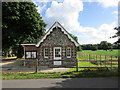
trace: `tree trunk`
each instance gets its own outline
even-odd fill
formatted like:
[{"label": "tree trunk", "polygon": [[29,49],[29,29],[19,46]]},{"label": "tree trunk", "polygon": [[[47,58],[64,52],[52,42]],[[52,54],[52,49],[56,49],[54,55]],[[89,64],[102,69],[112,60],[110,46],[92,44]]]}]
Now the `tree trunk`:
[{"label": "tree trunk", "polygon": [[24,50],[22,46],[20,44],[17,49],[17,58],[22,58],[24,53]]}]

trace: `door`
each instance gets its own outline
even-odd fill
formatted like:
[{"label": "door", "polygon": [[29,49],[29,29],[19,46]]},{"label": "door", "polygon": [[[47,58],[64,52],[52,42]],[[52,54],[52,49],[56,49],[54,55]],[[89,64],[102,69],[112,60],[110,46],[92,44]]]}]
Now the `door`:
[{"label": "door", "polygon": [[[61,60],[61,47],[54,47],[54,60]],[[61,61],[54,61],[54,65],[61,65]]]}]

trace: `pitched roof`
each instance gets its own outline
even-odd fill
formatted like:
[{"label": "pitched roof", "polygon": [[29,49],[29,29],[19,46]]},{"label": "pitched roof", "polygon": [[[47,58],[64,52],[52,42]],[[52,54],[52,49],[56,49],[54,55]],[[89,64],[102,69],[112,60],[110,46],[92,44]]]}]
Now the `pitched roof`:
[{"label": "pitched roof", "polygon": [[57,26],[61,28],[61,29],[64,33],[65,34],[66,34],[71,41],[76,45],[74,46],[79,46],[79,43],[72,38],[71,36],[65,29],[59,22],[55,22],[51,27],[46,33],[43,37],[36,45],[36,47],[39,47],[40,45],[46,38],[50,33],[51,32],[53,31],[53,28]]}]

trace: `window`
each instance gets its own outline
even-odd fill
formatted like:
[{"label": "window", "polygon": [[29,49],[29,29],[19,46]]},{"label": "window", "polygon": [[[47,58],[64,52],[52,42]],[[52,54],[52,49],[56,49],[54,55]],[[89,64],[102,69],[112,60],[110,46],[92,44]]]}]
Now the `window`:
[{"label": "window", "polygon": [[44,48],[44,58],[48,58],[48,48]]},{"label": "window", "polygon": [[54,47],[54,59],[61,59],[61,47]]},{"label": "window", "polygon": [[68,47],[66,49],[66,56],[67,58],[71,58],[71,49],[72,48]]},{"label": "window", "polygon": [[31,52],[26,52],[26,58],[31,58]]},{"label": "window", "polygon": [[60,57],[60,49],[55,49],[55,57]]},{"label": "window", "polygon": [[37,54],[36,51],[26,51],[26,58],[36,58],[37,55],[35,54]]},{"label": "window", "polygon": [[31,52],[31,56],[32,58],[36,58],[36,52]]}]

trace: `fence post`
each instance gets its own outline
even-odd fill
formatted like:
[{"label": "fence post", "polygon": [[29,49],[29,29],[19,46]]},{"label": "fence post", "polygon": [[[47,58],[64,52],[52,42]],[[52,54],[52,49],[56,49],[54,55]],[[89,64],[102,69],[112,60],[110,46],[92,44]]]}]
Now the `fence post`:
[{"label": "fence post", "polygon": [[106,54],[105,56],[105,68],[106,66]]},{"label": "fence post", "polygon": [[78,60],[76,58],[76,72],[78,72]]},{"label": "fence post", "polygon": [[90,59],[90,53],[89,55],[89,61]]},{"label": "fence post", "polygon": [[111,68],[112,66],[112,55],[111,57]]},{"label": "fence post", "polygon": [[97,59],[97,54],[96,56],[96,61]]},{"label": "fence post", "polygon": [[100,66],[101,64],[101,54],[100,56]]},{"label": "fence post", "polygon": [[23,61],[24,65],[25,67],[26,65],[25,60]]},{"label": "fence post", "polygon": [[38,59],[36,59],[36,68],[35,73],[39,72],[38,71]]},{"label": "fence post", "polygon": [[[118,57],[118,72],[120,72],[120,57],[119,55]],[[118,56],[119,54],[119,53],[118,51]]]}]

